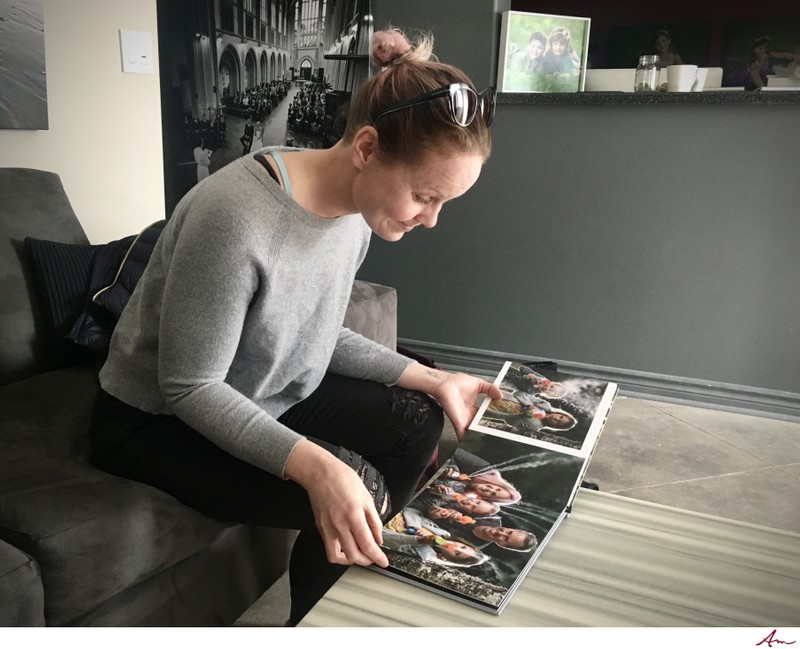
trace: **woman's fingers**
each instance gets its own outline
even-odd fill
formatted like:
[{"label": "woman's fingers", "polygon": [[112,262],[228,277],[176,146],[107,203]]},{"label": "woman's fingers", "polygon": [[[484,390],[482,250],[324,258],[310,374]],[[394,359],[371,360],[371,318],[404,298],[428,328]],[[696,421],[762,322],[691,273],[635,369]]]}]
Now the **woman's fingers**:
[{"label": "woman's fingers", "polygon": [[328,451],[306,439],[297,444],[289,458],[285,471],[287,477],[294,480],[304,487],[308,493],[319,531],[324,541],[328,560],[333,563],[367,565],[374,563],[385,566],[389,563],[380,547],[382,525],[369,492],[356,472]]},{"label": "woman's fingers", "polygon": [[[324,538],[327,555],[329,562],[348,565],[353,564],[366,566],[374,563],[384,567],[388,564],[388,560],[378,544],[380,531],[380,519],[372,512],[379,526],[376,530],[374,521],[368,523],[370,512],[366,511],[360,519],[351,520],[349,523],[337,526],[331,525],[330,531],[321,530]],[[376,540],[376,531],[378,535]]]}]

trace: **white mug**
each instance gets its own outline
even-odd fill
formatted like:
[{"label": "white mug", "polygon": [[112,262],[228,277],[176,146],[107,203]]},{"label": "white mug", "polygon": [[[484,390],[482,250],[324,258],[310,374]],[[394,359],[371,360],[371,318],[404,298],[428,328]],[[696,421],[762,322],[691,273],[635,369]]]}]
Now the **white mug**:
[{"label": "white mug", "polygon": [[697,81],[697,75],[698,65],[687,65],[673,65],[667,66],[667,89],[671,92],[691,92]]},{"label": "white mug", "polygon": [[696,74],[696,80],[691,89],[692,92],[703,92],[708,72],[708,68],[698,68]]}]

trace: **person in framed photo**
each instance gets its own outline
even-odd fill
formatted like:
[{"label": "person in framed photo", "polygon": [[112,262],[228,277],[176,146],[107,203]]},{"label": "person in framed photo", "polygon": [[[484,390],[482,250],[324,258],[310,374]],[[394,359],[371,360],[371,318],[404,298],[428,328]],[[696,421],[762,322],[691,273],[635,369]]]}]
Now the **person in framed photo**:
[{"label": "person in framed photo", "polygon": [[548,48],[544,56],[541,68],[545,73],[556,76],[578,74],[580,67],[580,60],[573,47],[570,32],[566,27],[556,27],[551,32],[548,38]]},{"label": "person in framed photo", "polygon": [[532,74],[540,71],[542,67],[547,46],[547,40],[544,34],[540,31],[533,31],[530,36],[526,47],[518,49],[511,54],[508,64],[510,68],[525,73]]}]

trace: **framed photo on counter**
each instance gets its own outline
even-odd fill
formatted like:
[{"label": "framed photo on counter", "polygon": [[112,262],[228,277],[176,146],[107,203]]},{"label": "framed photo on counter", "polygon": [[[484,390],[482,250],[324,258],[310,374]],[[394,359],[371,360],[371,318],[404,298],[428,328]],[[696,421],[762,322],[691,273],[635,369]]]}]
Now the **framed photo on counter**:
[{"label": "framed photo on counter", "polygon": [[590,18],[512,11],[507,11],[502,14],[500,49],[498,60],[498,91],[519,93],[530,92],[546,93],[583,91],[584,87],[590,28]]}]

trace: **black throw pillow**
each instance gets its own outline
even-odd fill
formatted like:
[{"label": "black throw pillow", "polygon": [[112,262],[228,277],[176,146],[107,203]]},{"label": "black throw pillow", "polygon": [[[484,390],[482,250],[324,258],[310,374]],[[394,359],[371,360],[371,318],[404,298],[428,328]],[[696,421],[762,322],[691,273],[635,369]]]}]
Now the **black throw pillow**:
[{"label": "black throw pillow", "polygon": [[50,347],[54,356],[54,364],[59,367],[86,360],[87,355],[66,337],[84,305],[94,257],[100,246],[87,244],[69,244],[27,237],[24,242],[32,263],[36,284],[43,303]]}]

